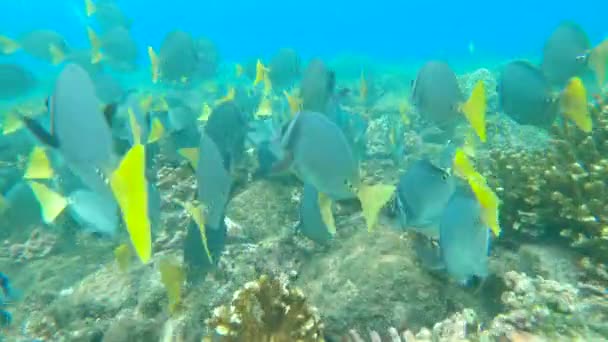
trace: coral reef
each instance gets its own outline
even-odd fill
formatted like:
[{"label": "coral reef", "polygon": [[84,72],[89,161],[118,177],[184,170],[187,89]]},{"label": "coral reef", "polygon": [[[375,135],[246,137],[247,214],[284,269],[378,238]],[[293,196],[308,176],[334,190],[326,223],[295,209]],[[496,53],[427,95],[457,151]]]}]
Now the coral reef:
[{"label": "coral reef", "polygon": [[207,322],[218,336],[221,341],[257,341],[261,342],[318,341],[323,341],[323,327],[316,309],[309,304],[301,291],[277,279],[262,275],[257,281],[247,283],[242,289],[234,293],[233,300],[229,306],[221,306],[215,309],[213,316]]},{"label": "coral reef", "polygon": [[2,250],[0,251],[0,255],[6,255],[17,263],[25,262],[36,259],[40,259],[46,257],[52,253],[55,247],[57,238],[54,234],[46,232],[41,228],[35,228],[31,233],[27,241],[20,243],[9,244],[11,243],[9,241],[5,241]]},{"label": "coral reef", "polygon": [[503,202],[501,209],[501,224],[505,230],[505,236],[516,232],[526,236],[559,235],[568,239],[572,245],[596,258],[605,259],[608,255],[608,204],[605,199],[608,193],[608,111],[595,110],[594,131],[590,134],[583,133],[570,124],[553,127],[551,145],[545,150],[492,149],[485,165],[485,174]]}]

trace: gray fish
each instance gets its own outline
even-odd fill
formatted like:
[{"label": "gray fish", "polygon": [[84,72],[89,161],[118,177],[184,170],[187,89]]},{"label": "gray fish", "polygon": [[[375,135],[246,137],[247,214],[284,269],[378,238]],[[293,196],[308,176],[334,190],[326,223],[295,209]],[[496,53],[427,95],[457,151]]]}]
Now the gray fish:
[{"label": "gray fish", "polygon": [[120,82],[110,75],[108,74],[100,74],[94,77],[94,82],[96,90],[96,94],[100,101],[104,103],[116,103],[121,101],[125,95],[125,91],[122,86]]},{"label": "gray fish", "polygon": [[518,123],[526,125],[534,125],[544,127],[550,126],[553,122],[558,112],[558,104],[551,90],[551,86],[544,76],[540,69],[526,61],[513,61],[506,65],[502,71],[498,82],[497,89],[500,105],[505,113]]},{"label": "gray fish", "polygon": [[0,100],[6,100],[16,98],[27,94],[36,86],[36,81],[33,74],[23,67],[17,64],[12,64],[2,63],[0,66]]},{"label": "gray fish", "polygon": [[125,72],[135,71],[136,67],[136,64],[138,56],[138,51],[137,44],[129,30],[121,26],[117,26],[106,32],[100,39],[101,47],[104,57],[103,62],[107,64],[116,71]]},{"label": "gray fish", "polygon": [[219,52],[216,45],[210,40],[204,37],[200,37],[195,40],[195,48],[197,56],[197,63],[196,72],[197,76],[203,79],[210,78],[216,75],[219,66],[220,60]]},{"label": "gray fish", "polygon": [[300,208],[300,219],[298,224],[296,230],[315,242],[324,245],[331,241],[333,237],[323,220],[320,209],[317,190],[311,184],[304,184],[303,194],[302,196]]},{"label": "gray fish", "polygon": [[546,42],[543,49],[542,70],[547,79],[552,86],[564,87],[570,78],[576,76],[583,76],[583,73],[588,70],[586,63],[586,56],[591,48],[591,45],[587,35],[579,25],[572,22],[562,22],[553,32]]},{"label": "gray fish", "polygon": [[436,235],[436,230],[443,211],[454,191],[455,187],[455,181],[453,176],[444,170],[437,167],[427,160],[418,160],[401,176],[397,189],[396,203],[402,229],[411,228],[417,229],[429,235]]},{"label": "gray fish", "polygon": [[58,33],[54,31],[40,29],[42,30],[35,30],[27,33],[19,38],[19,43],[25,52],[35,57],[47,61],[52,62],[56,59],[53,55],[53,47],[58,50],[55,51],[63,55],[67,54],[69,51],[68,45],[64,38]]},{"label": "gray fish", "polygon": [[196,48],[192,36],[186,32],[177,30],[171,32],[166,35],[161,45],[159,53],[159,60],[161,77],[166,81],[173,82],[181,82],[183,78],[189,79],[196,70],[198,61]]},{"label": "gray fish", "polygon": [[319,59],[312,59],[303,73],[303,75],[300,86],[300,93],[302,101],[303,110],[327,114],[327,110],[333,96],[335,85],[335,76],[334,72],[328,69],[323,61]]},{"label": "gray fish", "polygon": [[106,0],[104,1],[98,1],[92,6],[90,6],[91,11],[89,15],[94,17],[102,31],[108,31],[117,27],[122,27],[128,29],[132,26],[132,20],[127,17],[115,1]]},{"label": "gray fish", "polygon": [[219,229],[224,218],[224,213],[229,199],[232,182],[230,175],[224,166],[224,162],[220,151],[214,141],[206,134],[202,134],[200,140],[198,165],[196,172],[198,187],[198,199],[205,209],[205,220],[212,229]]},{"label": "gray fish", "polygon": [[465,284],[473,277],[484,278],[488,273],[488,256],[490,237],[490,229],[481,222],[481,206],[471,192],[458,191],[452,197],[448,203],[441,218],[440,229],[440,248],[442,260],[450,276],[459,282]]},{"label": "gray fish", "polygon": [[90,231],[110,236],[114,235],[120,218],[116,215],[117,207],[113,197],[109,197],[101,196],[96,193],[89,190],[80,189],[73,192],[69,195],[69,200],[70,204],[68,208],[73,218],[83,227],[85,231]]},{"label": "gray fish", "polygon": [[298,113],[285,130],[282,139],[281,143],[286,154],[286,161],[302,181],[312,185],[319,191],[324,193],[334,200],[346,199],[356,197],[352,190],[359,185],[359,167],[348,142],[344,134],[340,128],[323,114],[309,111],[303,111]]},{"label": "gray fish", "polygon": [[[75,216],[94,227],[101,233],[110,234],[116,231],[116,226],[110,228],[108,222],[114,222],[114,216],[118,214],[118,208],[112,193],[107,184],[107,179],[117,166],[117,158],[113,149],[113,141],[110,128],[100,108],[100,103],[96,96],[94,84],[85,70],[76,64],[68,64],[59,75],[56,81],[53,95],[49,104],[51,115],[51,131],[47,132],[41,127],[37,127],[34,121],[24,118],[27,127],[44,143],[58,150],[69,169],[75,174],[91,192],[87,195],[77,196],[69,201]],[[104,205],[98,208],[100,202]]]},{"label": "gray fish", "polygon": [[248,120],[244,114],[232,100],[221,104],[215,108],[209,117],[205,127],[205,132],[216,144],[220,152],[225,163],[225,169],[230,170],[241,160],[244,148],[245,139],[248,131]]},{"label": "gray fish", "polygon": [[458,110],[458,105],[465,100],[460,88],[455,74],[448,64],[442,61],[429,61],[420,69],[413,85],[412,94],[413,103],[416,105],[421,115],[424,119],[442,129],[451,130],[456,123],[462,118],[462,114]]},{"label": "gray fish", "polygon": [[72,50],[66,57],[65,61],[67,64],[74,63],[79,65],[83,68],[93,77],[103,71],[102,63],[92,64],[92,53],[90,49],[80,49],[78,50]]},{"label": "gray fish", "polygon": [[300,58],[296,51],[288,48],[285,48],[278,51],[276,55],[270,60],[269,67],[270,70],[269,77],[274,88],[279,89],[285,89],[291,87],[300,74]]}]

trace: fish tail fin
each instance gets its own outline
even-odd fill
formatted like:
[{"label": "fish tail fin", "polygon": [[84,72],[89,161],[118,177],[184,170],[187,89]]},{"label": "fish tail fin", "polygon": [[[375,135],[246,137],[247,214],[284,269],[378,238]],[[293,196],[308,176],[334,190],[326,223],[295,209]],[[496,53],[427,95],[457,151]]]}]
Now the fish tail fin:
[{"label": "fish tail fin", "polygon": [[207,121],[212,112],[211,106],[209,106],[209,104],[205,102],[202,106],[201,113],[197,120],[200,121]]},{"label": "fish tail fin", "polygon": [[49,47],[49,51],[51,55],[51,61],[53,65],[57,65],[61,63],[65,60],[66,57],[64,51],[63,51],[55,44],[51,44]]},{"label": "fish tail fin", "polygon": [[85,0],[85,5],[86,15],[89,17],[95,14],[97,10],[95,3],[91,0]]},{"label": "fish tail fin", "polygon": [[157,84],[160,78],[160,70],[159,59],[157,54],[154,50],[152,46],[148,46],[147,50],[150,61],[151,66],[152,82]]},{"label": "fish tail fin", "polygon": [[39,146],[35,146],[30,154],[27,168],[23,178],[28,180],[37,179],[53,179],[54,173],[47,155],[44,149]]},{"label": "fish tail fin", "polygon": [[62,195],[52,190],[44,184],[34,181],[30,181],[28,184],[32,190],[41,207],[43,219],[48,224],[52,223],[61,214],[68,204],[68,200]]},{"label": "fish tail fin", "polygon": [[149,262],[152,252],[151,229],[151,225],[148,213],[148,190],[145,174],[145,146],[140,144],[135,144],[126,154],[118,167],[112,174],[110,180],[110,185],[113,193],[119,205],[132,244],[140,260],[144,263]]},{"label": "fish tail fin", "polygon": [[357,192],[357,196],[361,204],[363,213],[369,233],[373,231],[378,220],[381,209],[390,201],[397,187],[390,185],[378,184],[373,186],[365,185],[361,185]]},{"label": "fish tail fin", "polygon": [[158,118],[154,118],[152,121],[152,126],[147,141],[148,144],[153,143],[159,140],[163,137],[165,133],[165,129],[164,127]]},{"label": "fish tail fin", "polygon": [[591,50],[589,63],[595,74],[600,90],[604,84],[606,80],[606,65],[608,62],[608,38]]},{"label": "fish tail fin", "polygon": [[255,114],[258,118],[264,117],[268,117],[272,116],[273,111],[272,108],[272,103],[269,97],[267,96],[262,96],[258,109]]},{"label": "fish tail fin", "polygon": [[102,61],[103,57],[103,55],[101,51],[101,43],[99,38],[97,34],[91,27],[87,27],[87,33],[89,41],[91,45],[91,63],[93,64],[97,64]]},{"label": "fish tail fin", "polygon": [[587,92],[581,79],[577,77],[572,77],[560,95],[560,103],[562,114],[574,122],[576,126],[584,132],[588,133],[592,131],[593,125],[590,112],[588,107],[587,96]]},{"label": "fish tail fin", "polygon": [[255,79],[253,85],[256,86],[261,82],[265,81],[266,77],[266,73],[268,70],[263,64],[260,59],[258,59],[256,65],[256,74]]},{"label": "fish tail fin", "polygon": [[178,153],[188,161],[195,170],[196,170],[198,163],[199,150],[195,147],[191,148],[182,148],[178,150]]},{"label": "fish tail fin", "polygon": [[8,55],[12,54],[16,52],[21,48],[20,44],[16,41],[12,39],[5,36],[0,35],[0,52],[1,50],[3,54],[8,54]]},{"label": "fish tail fin", "polygon": [[486,142],[486,126],[485,117],[487,106],[484,82],[480,79],[475,85],[469,99],[461,106],[461,110],[470,124],[477,134],[482,142]]},{"label": "fish tail fin", "polygon": [[19,130],[23,127],[23,121],[13,112],[8,112],[4,117],[4,119],[2,123],[2,134],[4,135],[8,135],[18,131]]}]

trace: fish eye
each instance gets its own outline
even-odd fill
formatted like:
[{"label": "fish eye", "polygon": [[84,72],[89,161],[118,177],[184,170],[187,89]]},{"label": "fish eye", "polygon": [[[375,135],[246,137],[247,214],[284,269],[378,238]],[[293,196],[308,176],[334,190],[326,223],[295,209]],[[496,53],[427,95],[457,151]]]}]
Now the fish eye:
[{"label": "fish eye", "polygon": [[442,172],[441,178],[443,181],[447,181],[449,177],[449,176],[448,172]]}]

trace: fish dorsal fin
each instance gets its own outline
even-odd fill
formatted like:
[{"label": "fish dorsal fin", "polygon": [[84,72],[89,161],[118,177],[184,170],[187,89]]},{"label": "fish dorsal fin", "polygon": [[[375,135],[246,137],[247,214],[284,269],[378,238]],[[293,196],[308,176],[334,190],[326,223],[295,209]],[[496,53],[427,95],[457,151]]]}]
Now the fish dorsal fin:
[{"label": "fish dorsal fin", "polygon": [[45,185],[31,180],[28,184],[32,190],[41,207],[43,219],[48,224],[53,223],[55,220],[63,211],[68,204],[68,200],[60,194],[52,190]]},{"label": "fish dorsal fin", "polygon": [[136,144],[128,151],[118,167],[111,176],[110,183],[112,191],[118,203],[133,246],[139,258],[143,263],[147,263],[151,259],[152,249],[151,226],[148,211],[148,188],[145,173],[145,149],[144,145]]},{"label": "fish dorsal fin", "polygon": [[31,152],[30,155],[27,168],[23,178],[26,179],[50,179],[53,177],[54,173],[47,155],[44,149],[39,146],[35,146]]}]

